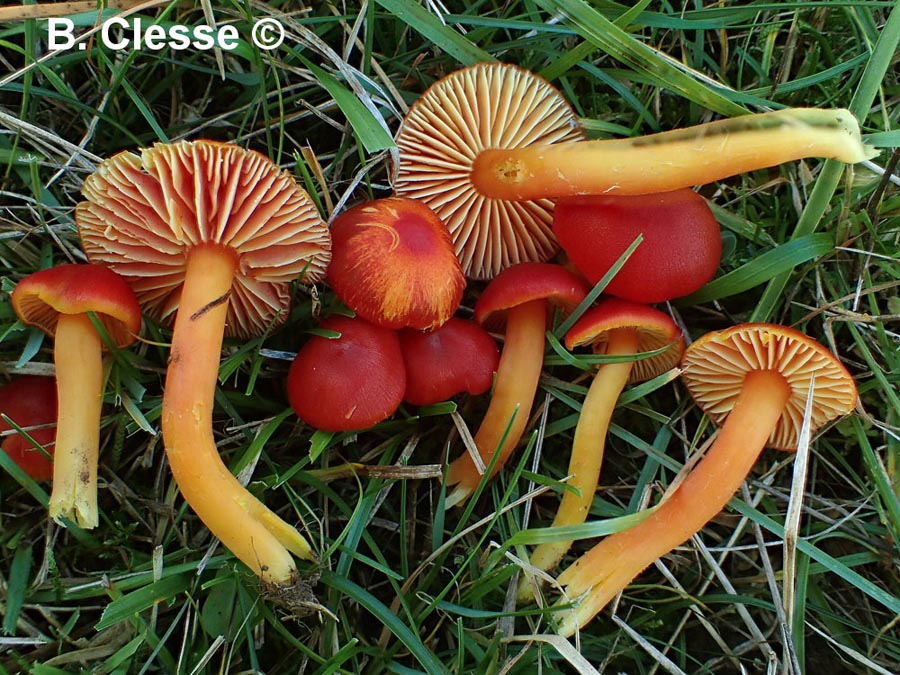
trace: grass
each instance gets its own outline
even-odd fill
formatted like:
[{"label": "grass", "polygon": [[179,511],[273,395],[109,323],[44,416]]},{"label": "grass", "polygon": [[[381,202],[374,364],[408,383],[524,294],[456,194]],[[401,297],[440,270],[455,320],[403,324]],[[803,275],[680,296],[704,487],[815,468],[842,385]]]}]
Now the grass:
[{"label": "grass", "polygon": [[[101,158],[158,141],[209,136],[258,149],[294,172],[327,217],[358,200],[388,195],[391,137],[408,106],[435,79],[463,65],[490,58],[515,62],[552,80],[570,99],[593,137],[618,137],[674,128],[747,111],[790,106],[851,107],[880,156],[852,171],[834,162],[802,161],[701,187],[723,227],[725,250],[717,280],[670,308],[692,337],[745,320],[772,320],[798,327],[838,353],[859,383],[861,409],[815,437],[808,459],[806,485],[794,482],[794,456],[768,450],[730,508],[688,543],[655,564],[573,641],[553,639],[544,609],[515,605],[510,594],[529,546],[548,535],[585,386],[583,363],[551,339],[528,444],[477,500],[446,514],[434,466],[463,451],[453,418],[475,427],[487,403],[478,398],[423,410],[402,409],[393,419],[358,435],[312,433],[289,413],[283,387],[290,356],[336,302],[328,287],[297,291],[287,328],[255,341],[226,344],[217,399],[216,439],[224,459],[235,471],[255,465],[249,488],[289,520],[301,523],[323,559],[321,569],[306,568],[320,605],[307,616],[290,616],[262,598],[253,579],[185,507],[169,475],[158,430],[168,330],[146,322],[143,343],[111,359],[102,434],[101,527],[90,532],[46,521],[47,486],[34,484],[0,453],[1,672],[196,673],[211,672],[402,673],[895,673],[900,663],[900,350],[900,193],[897,189],[900,3],[881,0],[671,3],[547,0],[440,4],[398,0],[357,3],[157,2],[141,12],[146,21],[234,24],[245,38],[254,19],[273,15],[289,30],[285,44],[269,53],[244,40],[234,52],[110,52],[95,41],[86,49],[47,53],[43,24],[31,19],[0,23],[0,359],[4,373],[48,372],[49,342],[16,322],[7,294],[24,275],[52,264],[84,260],[72,218],[81,182]],[[627,391],[616,413],[604,471],[589,523],[577,530],[576,554],[656,499],[712,431],[677,381],[663,377]],[[798,524],[788,518],[790,500],[803,495]],[[73,17],[84,31],[96,24],[93,11]],[[463,306],[470,309],[482,285],[472,283]],[[348,460],[363,466],[354,473],[335,469]]]}]

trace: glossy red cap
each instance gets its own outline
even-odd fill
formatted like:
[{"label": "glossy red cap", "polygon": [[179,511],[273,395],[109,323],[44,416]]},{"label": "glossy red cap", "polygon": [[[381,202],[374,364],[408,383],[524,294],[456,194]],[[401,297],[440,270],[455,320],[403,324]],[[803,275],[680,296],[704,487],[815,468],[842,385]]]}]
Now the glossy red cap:
[{"label": "glossy red cap", "polygon": [[[57,420],[57,394],[55,378],[50,377],[20,376],[0,388],[0,412],[8,417],[19,426],[23,428],[47,424],[55,424]],[[52,462],[26,439],[16,432],[8,436],[0,437],[0,446],[31,478],[37,481],[51,480],[52,474]],[[56,431],[54,426],[27,431],[28,435],[52,454]],[[14,429],[0,416],[0,433]]]},{"label": "glossy red cap", "polygon": [[95,312],[117,347],[124,347],[134,342],[141,329],[141,311],[134,292],[122,277],[109,268],[96,265],[66,264],[33,273],[18,283],[11,296],[14,309],[22,322],[39,328],[52,337],[55,333],[59,314],[81,314],[91,311]]},{"label": "glossy red cap", "polygon": [[441,325],[450,318],[459,306],[465,286],[465,280],[447,229],[443,223],[428,206],[408,198],[385,198],[360,204],[336,216],[331,226],[332,259],[327,272],[328,281],[339,298],[359,316],[381,327],[395,329],[406,327],[429,330]]},{"label": "glossy red cap", "polygon": [[400,344],[406,369],[407,381],[404,400],[413,405],[428,405],[447,400],[460,393],[481,394],[489,390],[499,363],[499,350],[497,344],[487,331],[474,322],[454,317],[442,326],[428,333],[406,329],[399,333]]},{"label": "glossy red cap", "polygon": [[639,235],[643,235],[643,240],[622,268],[603,291],[607,294],[642,303],[656,303],[687,295],[697,290],[714,277],[721,257],[721,236],[718,224],[706,201],[691,189],[638,196],[597,195],[562,198],[557,201],[552,230],[572,264],[594,285],[602,278]]},{"label": "glossy red cap", "polygon": [[304,345],[295,357],[288,374],[287,391],[290,404],[301,419],[316,429],[335,432],[367,429],[389,417],[401,403],[406,384],[405,371],[396,332],[376,326],[360,318],[333,316],[322,322],[321,329],[339,332],[341,337],[331,338],[314,335]]}]

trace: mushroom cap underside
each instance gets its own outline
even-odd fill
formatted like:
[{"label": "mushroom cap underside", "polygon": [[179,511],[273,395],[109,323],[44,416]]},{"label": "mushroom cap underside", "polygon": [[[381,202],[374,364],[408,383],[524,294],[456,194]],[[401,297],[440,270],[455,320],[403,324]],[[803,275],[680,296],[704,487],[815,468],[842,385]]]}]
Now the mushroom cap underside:
[{"label": "mushroom cap underside", "polygon": [[105,160],[85,182],[82,190],[86,200],[76,208],[76,218],[85,251],[91,261],[109,266],[129,281],[148,317],[170,324],[178,307],[189,251],[193,246],[219,245],[238,257],[237,271],[231,293],[225,334],[248,337],[283,321],[290,303],[291,283],[298,279],[307,284],[320,280],[330,259],[330,234],[308,194],[297,184],[291,175],[260,153],[224,143],[200,140],[157,145],[142,150],[140,155],[125,151]]},{"label": "mushroom cap underside", "polygon": [[791,388],[791,396],[766,445],[777,449],[795,450],[811,385],[812,405],[810,425],[813,431],[831,420],[852,411],[856,403],[857,391],[853,379],[841,362],[823,346],[795,329],[769,324],[749,323],[706,334],[688,347],[682,360],[683,375],[686,386],[697,404],[718,424],[723,423],[738,397],[746,374],[752,370],[768,370],[780,373]]},{"label": "mushroom cap underside", "polygon": [[486,198],[475,189],[470,178],[473,163],[481,150],[492,148],[516,148],[531,145],[583,140],[585,136],[573,109],[557,89],[541,77],[515,65],[491,62],[476,64],[452,73],[434,83],[411,107],[400,127],[396,141],[400,156],[394,174],[393,185],[396,195],[414,198],[428,205],[448,227],[465,275],[474,279],[491,279],[504,269],[521,262],[549,260],[559,249],[551,229],[553,202],[547,199],[517,202]]}]

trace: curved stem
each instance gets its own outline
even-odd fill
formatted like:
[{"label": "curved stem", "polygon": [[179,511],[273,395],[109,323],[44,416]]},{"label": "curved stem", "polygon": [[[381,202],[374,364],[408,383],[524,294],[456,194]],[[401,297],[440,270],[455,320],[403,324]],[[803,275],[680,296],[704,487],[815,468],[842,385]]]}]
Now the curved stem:
[{"label": "curved stem", "polygon": [[790,388],[783,376],[774,371],[751,371],[746,377],[740,394],[717,438],[706,454],[677,489],[636,526],[607,537],[582,556],[559,576],[558,582],[566,587],[566,595],[571,600],[587,591],[575,609],[564,611],[557,633],[566,636],[572,635],[578,627],[582,627],[598,613],[644,569],[658,558],[686,541],[724,508],[751,470],[784,408],[790,394]]},{"label": "curved stem", "polygon": [[662,192],[709,183],[731,176],[807,157],[831,158],[850,163],[860,162],[872,156],[871,148],[861,143],[858,122],[848,110],[787,109],[774,112],[743,116],[682,129],[627,139],[584,141],[509,149],[491,149],[480,152],[473,165],[472,180],[477,191],[487,197],[508,200],[529,200],[588,194],[612,193],[619,195],[635,195]]},{"label": "curved stem", "polygon": [[[609,424],[618,399],[628,381],[634,362],[602,364],[598,370],[585,398],[575,432],[568,472],[570,477],[564,494],[551,527],[556,527],[580,524],[586,520],[599,480]],[[537,545],[530,557],[530,564],[540,570],[545,571],[555,568],[570,547],[573,540],[564,540]],[[632,328],[620,328],[610,332],[605,355],[625,355],[637,353],[639,348],[639,332]],[[524,577],[520,589],[520,599],[524,600],[533,595]]]},{"label": "curved stem", "polygon": [[209,529],[238,558],[266,582],[279,586],[291,585],[296,579],[296,568],[290,553],[306,559],[314,558],[308,543],[298,532],[261,503],[243,487],[222,462],[215,445],[212,429],[212,411],[229,296],[237,263],[232,253],[221,247],[202,245],[191,249],[174,329],[163,400],[162,427],[167,457],[177,484],[186,501]]},{"label": "curved stem", "polygon": [[102,342],[88,316],[84,314],[71,315],[61,314],[58,319],[55,339],[54,358],[56,369],[58,416],[51,494],[49,504],[49,515],[57,522],[67,519],[86,529],[97,527],[99,520],[97,501],[97,477],[103,386]]},{"label": "curved stem", "polygon": [[[542,368],[546,325],[546,301],[534,300],[507,310],[505,340],[498,367],[495,385],[488,409],[474,438],[475,444],[485,467],[489,466],[495,453],[500,453],[490,477],[503,466],[521,438],[529,418]],[[456,486],[446,499],[447,507],[461,503],[475,490],[483,476],[467,451],[450,463],[447,475],[447,484]]]}]

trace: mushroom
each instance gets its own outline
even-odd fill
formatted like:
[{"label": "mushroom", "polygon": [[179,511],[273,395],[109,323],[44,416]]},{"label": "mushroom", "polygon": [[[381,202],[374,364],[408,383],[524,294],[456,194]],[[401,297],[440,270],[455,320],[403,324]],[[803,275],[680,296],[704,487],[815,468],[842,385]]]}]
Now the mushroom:
[{"label": "mushroom", "polygon": [[335,432],[360,430],[371,427],[392,415],[401,403],[406,384],[406,378],[398,337],[395,331],[377,326],[359,317],[353,318],[335,315],[322,322],[321,329],[340,333],[337,337],[312,336],[298,352],[289,370],[287,388],[290,403],[299,418],[315,428]]},{"label": "mushroom", "polygon": [[[57,396],[54,378],[37,376],[19,376],[0,388],[0,447],[33,480],[41,482],[52,478],[53,465],[48,455],[52,455],[56,430],[51,426],[57,421]],[[41,452],[1,416],[7,418],[26,431],[33,441],[45,449]]]},{"label": "mushroom", "polygon": [[[590,344],[594,353],[612,357],[625,357],[646,352],[657,352],[645,358],[610,361],[600,365],[584,400],[575,432],[568,471],[569,480],[551,527],[560,527],[585,523],[599,480],[607,432],[616,403],[626,384],[646,381],[676,366],[684,351],[684,340],[681,331],[667,314],[651,307],[615,298],[608,298],[585,312],[566,334],[565,345],[570,350]],[[571,540],[539,544],[530,556],[530,565],[545,572],[554,568],[572,545]],[[524,576],[519,599],[528,599],[530,587]]]},{"label": "mushroom", "polygon": [[430,330],[446,322],[459,306],[466,284],[459,262],[455,256],[448,231],[441,221],[427,205],[405,198],[385,198],[360,204],[336,216],[331,226],[332,259],[327,272],[328,281],[338,297],[359,316],[379,326],[394,329],[407,327]]},{"label": "mushroom", "polygon": [[550,228],[553,209],[552,201],[545,199],[519,203],[489,198],[475,189],[471,181],[472,167],[480,152],[489,149],[581,140],[585,137],[572,107],[554,87],[538,76],[516,66],[497,63],[480,63],[454,72],[434,83],[411,107],[401,124],[396,141],[399,153],[393,184],[396,195],[413,198],[429,206],[448,227],[465,276],[475,279],[491,279],[503,269],[521,262],[549,260],[559,249]]},{"label": "mushroom", "polygon": [[87,200],[77,205],[76,216],[84,248],[91,261],[112,267],[130,281],[148,316],[174,325],[163,400],[162,429],[167,458],[183,496],[211,532],[264,582],[281,590],[294,585],[298,574],[291,553],[306,560],[315,558],[304,537],[250,494],[227,469],[217,451],[212,430],[213,407],[223,335],[246,338],[281,325],[288,313],[291,283],[299,277],[308,284],[321,278],[329,259],[330,239],[312,201],[290,175],[259,153],[223,143],[202,140],[155,145],[138,155],[125,151],[105,161],[84,182],[83,193]]},{"label": "mushroom", "polygon": [[18,283],[11,296],[13,307],[22,322],[38,328],[54,339],[58,409],[52,489],[49,504],[49,515],[60,524],[69,519],[87,530],[98,526],[97,479],[100,428],[104,385],[102,352],[104,345],[88,314],[93,312],[116,348],[124,348],[134,342],[141,328],[141,311],[134,293],[123,278],[110,269],[96,265],[66,264],[33,273]]},{"label": "mushroom", "polygon": [[564,610],[557,631],[567,637],[594,617],[647,566],[701,530],[726,504],[748,475],[764,447],[795,451],[808,397],[813,399],[809,423],[812,430],[853,409],[858,395],[852,378],[838,359],[818,343],[794,329],[770,324],[744,324],[704,335],[687,349],[681,363],[686,386],[694,399],[721,428],[712,445],[684,480],[636,525],[606,538],[580,557],[557,578],[569,599],[583,596],[574,610]]},{"label": "mushroom", "polygon": [[[536,392],[543,363],[544,344],[548,312],[554,305],[569,313],[586,297],[590,289],[580,277],[563,267],[548,263],[519,263],[503,271],[489,283],[475,305],[475,320],[483,325],[505,321],[505,335],[490,405],[473,440],[481,462],[486,468],[494,461],[491,477],[502,467],[518,443],[525,429]],[[466,500],[482,480],[483,469],[467,451],[451,462],[447,471],[446,482],[455,488],[447,495],[446,504],[448,508]]]},{"label": "mushroom", "polygon": [[719,226],[705,199],[688,187],[678,190],[641,196],[599,195],[560,198],[557,202],[553,222],[553,231],[571,263],[593,284],[597,284],[640,234],[644,239],[604,289],[604,293],[639,303],[656,303],[687,295],[697,290],[714,277],[720,261],[722,244]]},{"label": "mushroom", "polygon": [[871,158],[876,152],[861,142],[857,120],[846,110],[790,109],[735,118],[663,133],[627,139],[585,141],[573,109],[553,86],[538,76],[508,63],[479,63],[454,72],[435,82],[410,108],[397,133],[398,159],[392,184],[397,195],[412,197],[428,204],[447,225],[467,277],[489,280],[503,269],[519,262],[548,260],[558,249],[549,227],[553,206],[549,199],[580,194],[648,194],[697,185],[804,157],[831,157],[849,163]]},{"label": "mushroom", "polygon": [[490,390],[499,361],[499,350],[494,340],[486,330],[476,323],[452,316],[445,324],[430,332],[424,332],[406,329],[399,332],[400,346],[405,366],[407,381],[403,399],[412,405],[423,406],[445,401],[462,392],[478,395]]}]

